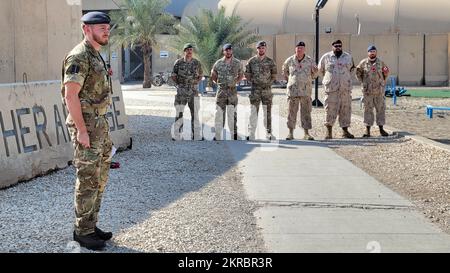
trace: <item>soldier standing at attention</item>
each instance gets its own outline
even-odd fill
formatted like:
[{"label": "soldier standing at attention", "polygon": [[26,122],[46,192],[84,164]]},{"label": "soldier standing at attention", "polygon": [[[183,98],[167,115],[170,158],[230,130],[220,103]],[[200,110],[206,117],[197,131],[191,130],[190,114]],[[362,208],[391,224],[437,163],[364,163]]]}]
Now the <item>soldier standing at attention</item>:
[{"label": "soldier standing at attention", "polygon": [[332,43],[333,49],[329,52],[324,54],[319,61],[319,73],[324,76],[322,81],[325,91],[325,102],[326,120],[325,125],[327,128],[327,134],[324,139],[332,139],[332,127],[339,115],[339,124],[343,131],[343,137],[352,139],[355,137],[347,130],[351,123],[351,105],[352,99],[351,95],[352,83],[352,72],[354,69],[354,64],[352,56],[349,53],[342,51],[342,43],[339,39]]},{"label": "soldier standing at attention", "polygon": [[364,106],[364,123],[366,126],[366,132],[362,137],[370,137],[370,129],[374,122],[374,118],[373,107],[376,111],[376,122],[379,127],[380,134],[383,136],[388,136],[388,133],[383,128],[385,121],[385,93],[384,88],[386,84],[386,80],[389,75],[389,69],[383,61],[377,57],[377,51],[376,46],[372,45],[368,47],[368,58],[363,59],[358,65],[356,69],[356,75],[362,86],[363,97],[362,101]]},{"label": "soldier standing at attention", "polygon": [[177,93],[175,97],[174,105],[177,113],[175,119],[174,137],[171,140],[176,140],[180,139],[180,132],[182,132],[183,124],[183,114],[185,105],[188,104],[191,115],[191,129],[192,133],[191,138],[197,140],[203,140],[201,132],[201,126],[200,126],[198,113],[200,104],[199,106],[198,82],[201,80],[203,73],[200,62],[192,56],[193,52],[193,45],[188,43],[184,45],[183,49],[184,53],[184,57],[179,59],[175,62],[171,76],[177,87]]},{"label": "soldier standing at attention", "polygon": [[311,81],[316,78],[318,74],[318,70],[317,66],[311,57],[305,54],[305,43],[301,41],[297,43],[295,50],[295,54],[286,60],[283,65],[283,75],[288,82],[287,85],[287,93],[289,105],[289,111],[287,125],[289,129],[289,133],[285,140],[290,140],[295,139],[293,135],[297,120],[297,115],[300,104],[301,121],[301,125],[304,130],[304,140],[315,140],[308,132],[312,127],[311,117],[312,105],[311,95],[312,89]]},{"label": "soldier standing at attention", "polygon": [[266,137],[268,140],[275,139],[272,133],[271,111],[273,94],[272,93],[271,86],[276,77],[277,71],[275,62],[270,58],[266,56],[266,41],[261,41],[257,43],[257,48],[258,54],[250,58],[245,68],[245,73],[246,79],[252,83],[252,89],[249,97],[251,105],[251,110],[249,128],[249,135],[247,136],[247,140],[255,140],[255,133],[257,125],[259,106],[262,101],[264,117],[264,123],[266,130]]},{"label": "soldier standing at attention", "polygon": [[214,140],[222,140],[222,132],[225,120],[225,115],[227,115],[228,125],[234,140],[238,140],[237,127],[237,107],[238,101],[236,85],[243,77],[243,69],[239,60],[233,57],[232,46],[231,44],[225,44],[222,49],[224,57],[216,61],[211,71],[211,78],[217,85],[216,103],[215,124],[215,135]]},{"label": "soldier standing at attention", "polygon": [[105,62],[98,51],[108,43],[110,31],[110,19],[108,15],[102,12],[89,12],[81,18],[84,40],[69,52],[63,63],[62,74],[62,97],[69,113],[66,122],[74,147],[74,158],[73,163],[76,169],[77,177],[75,188],[75,214],[76,218],[74,228],[73,237],[81,246],[94,250],[99,250],[105,247],[105,241],[111,239],[113,233],[101,231],[96,225],[102,197],[108,178],[111,160],[112,142],[110,138],[109,125],[106,116],[111,100],[110,95],[112,91],[111,83]]}]

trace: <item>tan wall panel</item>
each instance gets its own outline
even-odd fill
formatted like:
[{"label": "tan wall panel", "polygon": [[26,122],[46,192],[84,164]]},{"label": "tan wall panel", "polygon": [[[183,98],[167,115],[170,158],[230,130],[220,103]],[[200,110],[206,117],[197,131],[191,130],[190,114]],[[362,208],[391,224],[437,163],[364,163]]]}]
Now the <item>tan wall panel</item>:
[{"label": "tan wall panel", "polygon": [[295,34],[284,34],[282,35],[277,35],[276,38],[276,59],[278,74],[278,79],[283,79],[282,74],[282,66],[284,62],[288,57],[293,55],[294,53],[295,55],[294,47],[295,49]]},{"label": "tan wall panel", "polygon": [[0,32],[0,83],[9,82],[14,82],[14,42],[14,13],[12,12],[14,4],[13,5],[14,0],[5,0],[0,2],[0,25],[2,29]]},{"label": "tan wall panel", "polygon": [[119,9],[119,7],[114,3],[116,3],[121,6],[122,2],[121,0],[114,0],[116,1],[110,0],[82,0],[82,9],[87,11],[88,10],[108,10]]},{"label": "tan wall panel", "polygon": [[[157,38],[158,44],[153,48],[152,59],[152,74],[154,75],[160,72],[171,72],[174,64],[177,59],[184,56],[175,52],[174,52],[169,49],[169,39],[172,38],[165,35],[160,35]],[[168,57],[164,58],[160,56],[161,51],[168,51]]]},{"label": "tan wall panel", "polygon": [[430,35],[426,35],[426,39],[425,41],[426,45],[425,58],[426,63],[425,66],[425,81],[426,85],[439,85],[441,86],[447,84],[448,78],[448,34],[432,34]]},{"label": "tan wall panel", "polygon": [[450,32],[448,35],[448,54],[447,56],[448,64],[447,68],[448,66],[448,71],[449,87],[450,85]]},{"label": "tan wall panel", "polygon": [[[367,49],[369,44],[374,44],[374,41],[373,36],[369,35],[361,35],[359,36],[353,35],[351,36],[350,49],[350,53],[351,53],[354,60],[355,66],[357,66],[362,59],[367,58]],[[353,81],[354,84],[359,84],[359,81],[354,76]]]},{"label": "tan wall panel", "polygon": [[14,13],[16,18],[15,23],[15,54],[16,70],[15,68],[16,81],[22,81],[23,73],[27,74],[28,82],[47,79],[47,68],[48,64],[47,53],[48,40],[47,31],[47,15],[46,0],[37,0],[33,1],[21,0],[16,0]]},{"label": "tan wall panel", "polygon": [[[65,123],[66,113],[59,95],[60,81],[36,82],[28,84],[0,84],[0,122],[4,128],[0,128],[0,174],[0,188],[9,186],[23,180],[27,180],[52,170],[66,167],[68,162],[73,159],[73,150]],[[130,144],[130,138],[128,128],[128,121],[125,111],[122,94],[119,82],[115,80],[114,85],[113,103],[108,114],[109,123],[112,128],[111,135],[116,148],[127,148]]]},{"label": "tan wall panel", "polygon": [[374,37],[371,35],[361,35],[359,36],[352,36],[351,39],[350,50],[354,60],[356,66],[362,59],[367,58],[367,49],[370,44],[374,44]]},{"label": "tan wall panel", "polygon": [[71,18],[72,12],[66,1],[54,0],[47,0],[47,13],[48,35],[48,52],[47,57],[48,69],[48,73],[45,79],[51,80],[61,79],[61,64],[66,54],[73,48],[72,39],[72,25]]},{"label": "tan wall panel", "polygon": [[391,76],[392,75],[398,75],[398,35],[376,35],[374,38],[375,45],[377,46],[378,56],[385,62],[387,66],[389,66]]},{"label": "tan wall panel", "polygon": [[399,48],[402,50],[399,50],[399,83],[406,85],[420,85],[422,81],[423,75],[423,35],[400,35],[399,40]]}]

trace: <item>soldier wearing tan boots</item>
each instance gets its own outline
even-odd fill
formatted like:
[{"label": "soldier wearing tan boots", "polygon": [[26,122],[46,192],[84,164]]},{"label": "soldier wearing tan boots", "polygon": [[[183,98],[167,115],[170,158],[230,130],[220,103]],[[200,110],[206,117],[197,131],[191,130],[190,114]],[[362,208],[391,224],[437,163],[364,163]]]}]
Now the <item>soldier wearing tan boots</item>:
[{"label": "soldier wearing tan boots", "polygon": [[362,101],[364,106],[364,123],[366,127],[366,131],[363,137],[371,137],[370,129],[374,122],[374,115],[373,110],[376,109],[376,122],[379,127],[380,134],[383,136],[388,136],[388,133],[383,128],[385,121],[385,94],[384,90],[389,73],[389,69],[381,59],[377,57],[377,51],[376,46],[372,45],[368,47],[368,57],[362,60],[357,67],[356,71],[356,75],[362,86],[363,97]]},{"label": "soldier wearing tan boots", "polygon": [[347,130],[351,123],[351,105],[352,99],[351,95],[352,83],[352,73],[355,67],[352,56],[348,53],[342,50],[342,42],[339,40],[335,40],[332,44],[333,49],[321,57],[319,64],[319,71],[323,78],[322,82],[325,90],[325,102],[326,120],[325,125],[327,128],[327,134],[324,139],[332,139],[332,127],[339,116],[339,124],[343,131],[343,138],[354,138],[354,136]]}]

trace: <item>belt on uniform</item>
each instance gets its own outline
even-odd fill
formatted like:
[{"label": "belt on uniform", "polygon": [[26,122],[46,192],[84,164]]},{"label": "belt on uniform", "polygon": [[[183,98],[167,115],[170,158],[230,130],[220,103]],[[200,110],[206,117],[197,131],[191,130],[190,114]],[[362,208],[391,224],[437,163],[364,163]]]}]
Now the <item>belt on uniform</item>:
[{"label": "belt on uniform", "polygon": [[99,116],[103,116],[107,114],[108,110],[108,108],[85,108],[87,109],[82,109],[82,113],[85,114],[89,114]]}]

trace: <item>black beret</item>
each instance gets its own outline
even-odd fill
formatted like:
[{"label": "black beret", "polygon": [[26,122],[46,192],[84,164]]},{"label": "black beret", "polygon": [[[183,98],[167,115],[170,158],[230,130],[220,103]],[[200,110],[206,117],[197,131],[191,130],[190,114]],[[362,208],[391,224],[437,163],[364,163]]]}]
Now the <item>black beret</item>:
[{"label": "black beret", "polygon": [[223,50],[232,49],[232,45],[228,43],[223,46]]},{"label": "black beret", "polygon": [[299,41],[296,45],[296,47],[301,46],[306,46],[304,42],[303,41]]},{"label": "black beret", "polygon": [[335,44],[341,44],[342,46],[342,41],[341,40],[337,40],[333,42],[332,43],[333,47]]},{"label": "black beret", "polygon": [[258,42],[256,47],[258,48],[262,46],[267,46],[266,42],[264,41],[260,41]]},{"label": "black beret", "polygon": [[370,45],[368,48],[368,52],[372,50],[377,50],[375,46],[376,45]]},{"label": "black beret", "polygon": [[95,11],[91,12],[89,12],[82,16],[81,18],[81,22],[82,22],[85,24],[109,24],[111,20],[109,16],[106,13]]}]

